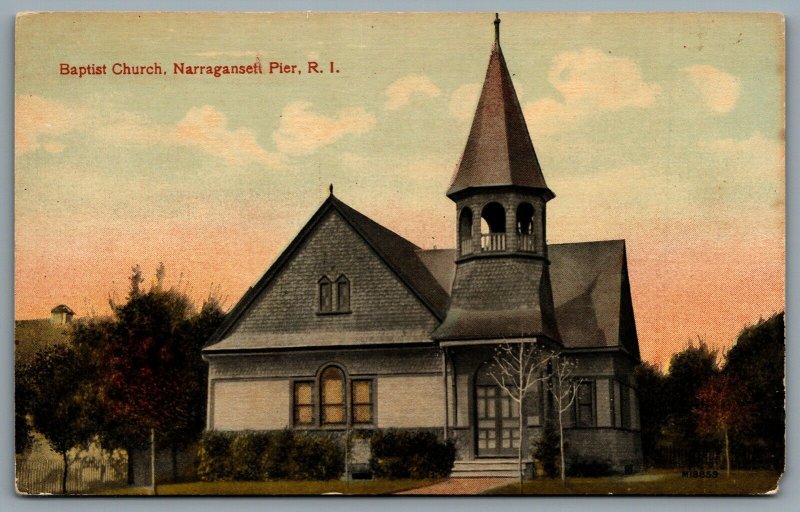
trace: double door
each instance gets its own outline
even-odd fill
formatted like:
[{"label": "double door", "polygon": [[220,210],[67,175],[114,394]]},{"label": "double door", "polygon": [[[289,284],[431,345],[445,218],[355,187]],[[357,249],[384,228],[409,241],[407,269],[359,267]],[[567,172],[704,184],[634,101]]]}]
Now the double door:
[{"label": "double door", "polygon": [[484,457],[516,455],[520,444],[519,431],[519,406],[498,385],[476,385],[476,427],[477,455]]}]

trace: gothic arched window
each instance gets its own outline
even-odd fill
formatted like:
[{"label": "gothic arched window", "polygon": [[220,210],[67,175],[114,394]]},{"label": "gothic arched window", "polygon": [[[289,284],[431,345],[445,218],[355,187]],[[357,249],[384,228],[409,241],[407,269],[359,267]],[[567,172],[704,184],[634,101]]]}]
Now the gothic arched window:
[{"label": "gothic arched window", "polygon": [[332,283],[325,275],[318,281],[319,293],[319,312],[332,312]]},{"label": "gothic arched window", "polygon": [[336,279],[337,299],[337,311],[342,312],[346,312],[350,311],[350,282],[345,275],[341,275]]},{"label": "gothic arched window", "polygon": [[344,372],[335,366],[330,366],[323,371],[320,378],[321,418],[321,423],[325,425],[345,424],[346,419],[345,382]]}]

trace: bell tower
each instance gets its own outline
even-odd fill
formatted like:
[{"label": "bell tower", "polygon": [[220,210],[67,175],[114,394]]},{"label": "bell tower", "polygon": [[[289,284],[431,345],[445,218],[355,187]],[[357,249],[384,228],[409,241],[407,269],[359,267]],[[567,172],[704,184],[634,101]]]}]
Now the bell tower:
[{"label": "bell tower", "polygon": [[432,335],[437,340],[539,337],[560,343],[555,317],[549,273],[546,238],[546,203],[556,196],[546,185],[500,45],[500,18],[495,15],[495,37],[481,94],[461,161],[446,195],[455,202],[457,213],[457,246],[456,271],[447,318]]}]

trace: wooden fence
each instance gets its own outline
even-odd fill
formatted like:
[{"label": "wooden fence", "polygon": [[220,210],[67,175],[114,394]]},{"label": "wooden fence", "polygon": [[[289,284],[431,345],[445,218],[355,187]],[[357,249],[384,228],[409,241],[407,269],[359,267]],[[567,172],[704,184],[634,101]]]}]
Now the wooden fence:
[{"label": "wooden fence", "polygon": [[[67,480],[67,493],[86,493],[108,488],[118,487],[127,485],[127,461],[119,461],[102,463],[82,461],[76,461],[69,464]],[[45,493],[58,494],[62,493],[61,484],[63,469],[63,462],[54,460],[42,459],[27,460],[23,459],[17,461],[16,469],[17,487],[18,491],[23,493],[38,494]]]}]

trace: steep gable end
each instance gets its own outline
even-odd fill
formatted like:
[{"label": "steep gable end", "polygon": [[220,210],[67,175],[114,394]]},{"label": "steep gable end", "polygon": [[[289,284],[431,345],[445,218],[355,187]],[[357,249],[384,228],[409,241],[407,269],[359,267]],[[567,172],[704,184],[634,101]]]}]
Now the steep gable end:
[{"label": "steep gable end", "polygon": [[[447,294],[416,256],[417,247],[400,236],[377,224],[331,196],[320,208],[292,242],[254,287],[249,290],[229,314],[224,324],[211,339],[203,351],[215,351],[414,342],[429,341],[447,299]],[[333,306],[330,311],[320,310],[319,282],[325,279],[332,283]],[[349,282],[349,311],[339,311],[337,300],[337,283],[340,279]]]}]

